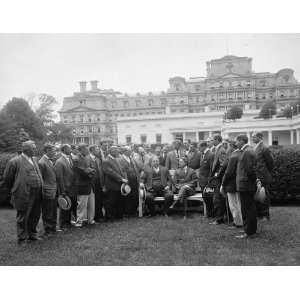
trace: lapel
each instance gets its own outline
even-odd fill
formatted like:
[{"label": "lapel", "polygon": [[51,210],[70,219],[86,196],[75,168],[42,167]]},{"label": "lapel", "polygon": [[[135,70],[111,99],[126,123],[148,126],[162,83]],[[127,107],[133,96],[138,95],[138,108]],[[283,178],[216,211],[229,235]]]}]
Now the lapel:
[{"label": "lapel", "polygon": [[25,161],[25,165],[26,164],[29,166],[33,167],[33,166],[22,154],[21,156],[24,163]]}]

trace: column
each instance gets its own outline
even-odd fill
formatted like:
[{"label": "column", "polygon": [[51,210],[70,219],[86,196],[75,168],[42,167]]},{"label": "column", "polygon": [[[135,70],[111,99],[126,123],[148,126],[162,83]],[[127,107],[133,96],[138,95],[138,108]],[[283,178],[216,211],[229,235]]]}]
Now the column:
[{"label": "column", "polygon": [[183,142],[186,141],[186,132],[183,132]]},{"label": "column", "polygon": [[290,143],[293,144],[294,144],[294,131],[292,130],[290,130]]},{"label": "column", "polygon": [[247,134],[248,140],[249,145],[251,141],[251,137],[250,132],[245,133]]},{"label": "column", "polygon": [[296,132],[296,143],[299,144],[300,144],[300,129],[297,129]]},{"label": "column", "polygon": [[212,137],[213,133],[212,135],[212,131],[209,131],[208,136],[211,137]]},{"label": "column", "polygon": [[199,133],[200,132],[196,131],[196,142],[199,142]]},{"label": "column", "polygon": [[268,143],[270,147],[272,144],[272,132],[270,129],[268,132]]}]

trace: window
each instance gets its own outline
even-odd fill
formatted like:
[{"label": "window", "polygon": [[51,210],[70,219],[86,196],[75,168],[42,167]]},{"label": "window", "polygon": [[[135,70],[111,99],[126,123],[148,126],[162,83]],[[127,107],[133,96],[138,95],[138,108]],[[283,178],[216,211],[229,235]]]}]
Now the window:
[{"label": "window", "polygon": [[248,80],[246,85],[249,87],[251,86],[251,82],[249,81]]},{"label": "window", "polygon": [[126,138],[126,143],[129,144],[132,142],[132,138],[131,135],[127,135]]},{"label": "window", "polygon": [[156,143],[161,144],[162,140],[162,135],[160,134],[156,134]]},{"label": "window", "polygon": [[220,88],[223,88],[223,82],[220,82],[219,85]]},{"label": "window", "polygon": [[88,126],[88,130],[91,134],[92,132],[92,126]]},{"label": "window", "polygon": [[101,127],[98,127],[97,129],[98,133],[101,133]]},{"label": "window", "polygon": [[141,101],[140,100],[136,100],[136,106],[139,107],[140,107],[141,103]]},{"label": "window", "polygon": [[141,142],[142,144],[147,143],[147,135],[143,134],[141,136]]},{"label": "window", "polygon": [[161,98],[160,101],[161,99],[161,104],[162,106],[166,106],[167,102],[165,98]]},{"label": "window", "polygon": [[75,123],[75,116],[72,116],[72,123]]},{"label": "window", "polygon": [[84,137],[84,142],[85,144],[89,144],[89,138],[88,137]]},{"label": "window", "polygon": [[129,106],[129,102],[128,101],[124,101],[123,104],[124,107],[128,107]]},{"label": "window", "polygon": [[100,121],[100,114],[97,114],[97,121]]},{"label": "window", "polygon": [[196,85],[195,88],[195,89],[198,93],[200,90],[200,85]]},{"label": "window", "polygon": [[92,120],[91,115],[88,115],[88,122],[92,122]]},{"label": "window", "polygon": [[83,115],[80,115],[80,122],[83,123]]},{"label": "window", "polygon": [[153,106],[153,99],[149,99],[148,102],[148,106]]}]

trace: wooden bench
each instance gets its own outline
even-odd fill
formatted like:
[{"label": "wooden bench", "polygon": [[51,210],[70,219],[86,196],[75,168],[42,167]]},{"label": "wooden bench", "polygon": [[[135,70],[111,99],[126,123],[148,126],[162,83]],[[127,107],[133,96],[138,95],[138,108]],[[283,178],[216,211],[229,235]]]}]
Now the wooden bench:
[{"label": "wooden bench", "polygon": [[[203,204],[204,216],[206,216],[206,206],[205,202],[204,202],[202,197],[202,193],[197,192],[194,195],[187,198],[188,201],[195,201],[202,202]],[[142,217],[143,215],[143,210],[142,206],[143,202],[143,199],[139,198],[139,205],[138,209],[139,213],[139,217]],[[154,201],[161,202],[159,201],[164,201],[164,197],[156,197],[155,196]],[[174,200],[176,200],[178,199],[178,195],[175,194],[174,196]]]}]

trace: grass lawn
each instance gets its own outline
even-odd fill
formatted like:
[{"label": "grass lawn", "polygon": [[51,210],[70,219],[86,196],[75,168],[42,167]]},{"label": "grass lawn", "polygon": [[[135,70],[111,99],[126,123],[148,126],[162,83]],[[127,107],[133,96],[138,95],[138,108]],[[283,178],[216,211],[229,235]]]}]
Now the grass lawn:
[{"label": "grass lawn", "polygon": [[153,218],[133,219],[120,221],[112,223],[102,223],[93,227],[87,227],[80,229],[72,228],[53,237],[37,242],[17,247],[15,228],[15,211],[10,209],[0,209],[0,265],[300,265],[300,207],[275,207],[271,210],[272,222],[259,224],[259,233],[255,239],[239,240],[234,238],[239,230],[229,228],[225,225],[214,226],[208,224],[208,220],[201,215],[196,213],[189,216],[188,220],[183,220],[180,215],[174,215],[168,218],[160,216]]}]

